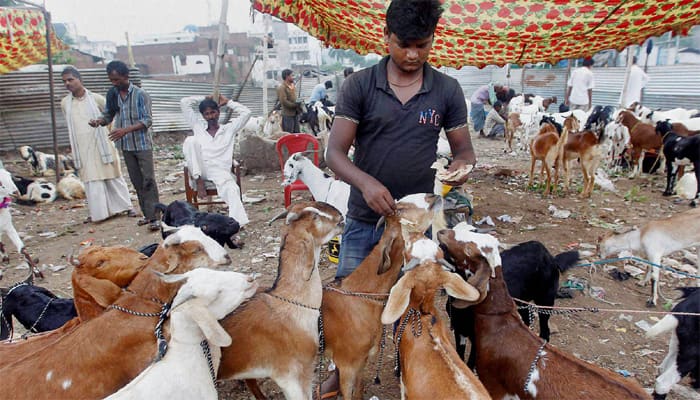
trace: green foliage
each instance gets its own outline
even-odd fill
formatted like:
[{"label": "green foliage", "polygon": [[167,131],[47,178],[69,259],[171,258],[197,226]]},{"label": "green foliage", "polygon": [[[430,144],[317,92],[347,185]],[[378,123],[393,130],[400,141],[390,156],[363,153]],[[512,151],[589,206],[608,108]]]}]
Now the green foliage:
[{"label": "green foliage", "polygon": [[625,193],[624,198],[626,201],[635,202],[645,202],[649,199],[645,196],[640,194],[641,190],[639,186],[634,186],[631,188]]}]

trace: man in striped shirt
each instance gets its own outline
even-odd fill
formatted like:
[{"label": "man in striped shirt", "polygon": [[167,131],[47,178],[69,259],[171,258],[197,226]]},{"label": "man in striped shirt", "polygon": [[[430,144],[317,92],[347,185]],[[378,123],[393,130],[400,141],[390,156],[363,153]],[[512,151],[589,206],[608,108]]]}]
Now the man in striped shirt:
[{"label": "man in striped shirt", "polygon": [[155,204],[159,202],[158,190],[155,178],[152,148],[152,138],[148,128],[152,125],[150,98],[147,93],[142,89],[132,84],[129,79],[129,69],[125,63],[116,60],[109,63],[106,68],[108,76],[113,86],[108,92],[106,98],[106,105],[102,117],[89,122],[92,127],[103,126],[114,122],[109,137],[122,152],[129,175],[137,195],[144,218],[138,221],[138,225],[149,224],[150,230],[158,230],[160,225],[155,213]]}]

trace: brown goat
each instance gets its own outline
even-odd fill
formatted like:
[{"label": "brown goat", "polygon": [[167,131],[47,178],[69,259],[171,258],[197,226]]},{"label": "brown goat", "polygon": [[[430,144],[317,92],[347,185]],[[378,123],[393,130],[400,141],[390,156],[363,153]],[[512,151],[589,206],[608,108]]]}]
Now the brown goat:
[{"label": "brown goat", "polygon": [[[402,398],[417,399],[487,399],[491,398],[483,385],[465,365],[451,344],[450,335],[435,306],[434,299],[437,290],[444,288],[448,294],[463,301],[471,302],[482,299],[481,292],[463,280],[459,275],[446,271],[438,261],[444,258],[436,243],[426,238],[413,235],[404,238],[407,242],[406,260],[410,260],[406,268],[406,273],[391,290],[389,298],[381,319],[383,324],[391,324],[398,320],[401,322],[395,334],[395,341],[398,348],[401,371],[401,388]],[[480,290],[486,292],[486,284]]]},{"label": "brown goat", "polygon": [[514,138],[517,131],[522,128],[522,122],[520,119],[520,113],[516,112],[510,112],[506,121],[505,128],[505,132],[504,136],[506,145],[506,152],[513,152],[512,143]]},{"label": "brown goat", "polygon": [[[638,383],[630,379],[625,379],[612,372],[578,359],[544,342],[524,325],[509,294],[504,280],[501,266],[496,266],[495,276],[490,279],[488,296],[474,307],[476,340],[474,344],[477,352],[476,369],[481,380],[493,398],[500,399],[506,398],[581,399],[649,399],[650,397]],[[486,254],[474,254],[472,243],[461,240],[459,234],[453,230],[443,230],[438,233],[438,239],[457,266],[478,273],[479,269],[490,268],[482,259]]]},{"label": "brown goat", "polygon": [[602,157],[602,153],[598,137],[592,131],[583,131],[570,133],[564,146],[563,157],[563,163],[565,179],[564,187],[568,190],[570,181],[570,163],[578,158],[581,166],[583,177],[583,188],[580,197],[590,197],[594,188],[595,180],[595,172],[599,164]]},{"label": "brown goat", "polygon": [[79,316],[72,319],[58,329],[31,336],[24,340],[0,342],[0,358],[4,364],[10,364],[48,345],[74,329],[80,323],[91,319],[102,313],[107,306],[115,301],[121,293],[121,288],[127,286],[138,272],[143,268],[147,259],[141,252],[121,246],[109,247],[92,246],[82,251],[78,258],[78,262],[72,274],[75,307]]},{"label": "brown goat", "polygon": [[[146,266],[133,280],[129,287],[110,308],[96,318],[80,324],[70,333],[60,338],[50,345],[12,364],[5,364],[0,370],[6,385],[2,394],[8,398],[67,399],[103,398],[119,389],[140,373],[153,359],[157,352],[154,330],[163,306],[161,302],[170,302],[181,283],[170,284],[164,283],[152,271],[171,273],[183,273],[194,268],[219,265],[230,265],[230,259],[225,250],[213,240],[194,227],[182,227],[164,241],[149,260]],[[148,316],[134,315],[123,310],[148,314]]]},{"label": "brown goat", "polygon": [[286,230],[283,234],[279,259],[278,274],[272,287],[256,294],[248,301],[237,308],[235,312],[219,322],[232,338],[232,345],[222,349],[222,357],[218,375],[218,379],[254,379],[270,377],[282,390],[287,399],[311,399],[314,362],[319,346],[318,321],[322,299],[322,287],[318,264],[322,245],[341,232],[343,227],[343,217],[337,209],[323,202],[299,202],[291,205],[287,212]]},{"label": "brown goat", "polygon": [[630,155],[633,167],[633,170],[629,178],[637,177],[641,172],[642,154],[646,151],[653,150],[659,153],[662,145],[663,145],[662,136],[657,135],[653,125],[644,123],[637,119],[632,112],[626,110],[622,110],[617,118],[617,122],[622,124],[628,129],[630,136],[629,146],[631,150]]},{"label": "brown goat", "polygon": [[[559,167],[562,163],[561,157],[563,145],[566,142],[568,134],[564,129],[561,136],[557,133],[557,129],[552,125],[548,123],[543,123],[538,134],[530,143],[531,165],[528,186],[533,185],[535,165],[537,160],[541,161],[542,165],[540,172],[540,181],[542,181],[542,172],[546,173],[545,189],[543,194],[546,196],[550,193],[550,188],[558,183],[559,173]],[[551,171],[553,167],[555,171],[554,180],[552,183]]]}]

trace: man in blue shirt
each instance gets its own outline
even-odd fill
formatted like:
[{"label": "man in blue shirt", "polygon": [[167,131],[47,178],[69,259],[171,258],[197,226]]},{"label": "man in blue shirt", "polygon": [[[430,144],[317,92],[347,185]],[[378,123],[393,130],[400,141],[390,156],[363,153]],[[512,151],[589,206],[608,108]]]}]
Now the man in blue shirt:
[{"label": "man in blue shirt", "polygon": [[312,91],[309,99],[309,103],[313,105],[317,101],[322,101],[324,105],[331,106],[325,103],[328,101],[327,96],[327,89],[331,89],[333,87],[332,82],[329,80],[322,83],[320,83],[315,86]]},{"label": "man in blue shirt", "polygon": [[159,202],[158,190],[155,178],[152,148],[152,138],[149,129],[152,123],[150,98],[144,90],[132,84],[129,79],[129,69],[125,63],[116,60],[109,63],[106,68],[108,76],[113,86],[107,93],[106,104],[102,117],[90,121],[89,124],[94,127],[107,125],[114,122],[109,137],[122,152],[129,175],[137,195],[144,218],[138,221],[138,225],[149,224],[149,229],[154,230],[160,229],[160,225],[155,212],[155,204]]}]

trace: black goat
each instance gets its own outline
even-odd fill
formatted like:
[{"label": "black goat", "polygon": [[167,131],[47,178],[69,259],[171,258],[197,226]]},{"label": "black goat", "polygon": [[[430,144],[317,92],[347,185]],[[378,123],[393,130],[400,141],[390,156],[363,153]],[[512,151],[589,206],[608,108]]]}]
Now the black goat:
[{"label": "black goat", "polygon": [[676,288],[683,292],[683,300],[673,308],[671,312],[682,313],[693,313],[697,315],[677,315],[669,314],[647,331],[647,337],[653,337],[667,331],[674,330],[669,345],[669,351],[659,368],[660,373],[656,380],[655,388],[653,396],[655,400],[665,399],[672,386],[686,376],[690,376],[692,385],[695,390],[700,389],[700,330],[700,304],[700,288],[694,287]]},{"label": "black goat", "polygon": [[45,288],[33,285],[33,273],[23,281],[16,284],[9,288],[0,288],[2,303],[0,307],[0,340],[8,339],[13,331],[13,316],[28,330],[33,333],[47,331],[59,328],[69,320],[77,316],[73,299],[59,298]]},{"label": "black goat", "polygon": [[[553,257],[542,243],[537,241],[527,241],[501,253],[502,265],[504,278],[509,292],[512,297],[527,301],[534,301],[536,305],[553,306],[558,289],[560,273],[574,266],[579,260],[579,251],[568,251]],[[451,321],[451,325],[455,335],[456,350],[463,360],[466,350],[465,338],[469,339],[473,346],[475,338],[473,312],[471,308],[459,309],[452,306],[450,297],[446,305]],[[543,313],[539,313],[540,337],[548,341],[550,336],[550,331],[548,323],[550,315]],[[526,325],[530,325],[530,316],[527,309],[522,309],[518,311]],[[476,352],[471,350],[467,364],[473,370],[476,360]]]},{"label": "black goat", "polygon": [[584,126],[584,130],[588,130],[594,132],[600,137],[608,123],[612,122],[612,116],[615,110],[613,106],[604,106],[596,105],[593,109],[586,122]]},{"label": "black goat", "polygon": [[[240,229],[240,224],[234,219],[230,217],[215,213],[198,212],[191,204],[181,200],[177,200],[172,202],[167,206],[161,203],[155,205],[156,209],[162,211],[162,220],[167,226],[176,227],[184,225],[193,225],[200,228],[206,235],[212,238],[222,246],[228,245],[232,249],[241,248],[242,244],[238,239],[236,235]],[[161,232],[164,240],[170,233],[164,229],[161,224]]]},{"label": "black goat", "polygon": [[[679,163],[682,159],[686,159],[693,163],[696,182],[700,183],[700,136],[683,137],[675,133],[669,120],[658,121],[655,129],[657,134],[663,136],[663,146],[662,150],[665,157],[667,180],[667,184],[662,196],[670,196],[676,193],[674,189],[679,169]],[[695,208],[698,202],[700,191],[699,187],[690,205]]]},{"label": "black goat", "polygon": [[562,124],[558,123],[553,117],[547,115],[543,115],[540,122],[540,126],[543,124],[547,123],[553,125],[556,129],[559,136],[561,136],[563,129],[563,128]]}]

